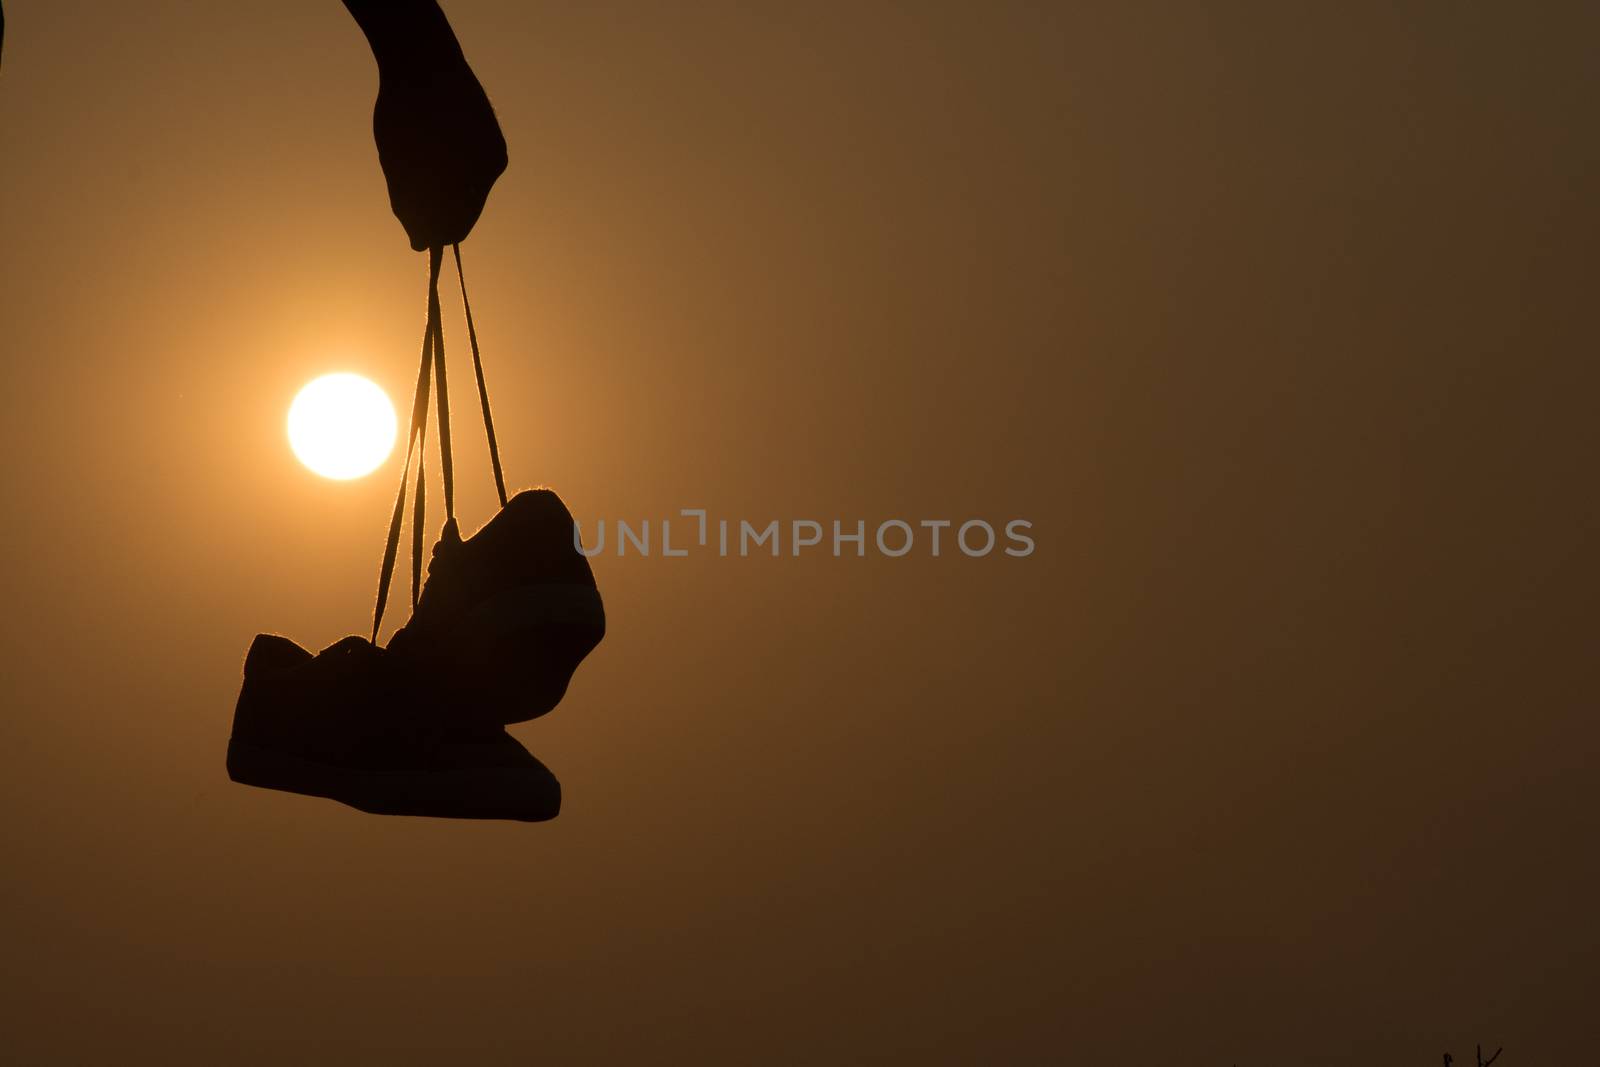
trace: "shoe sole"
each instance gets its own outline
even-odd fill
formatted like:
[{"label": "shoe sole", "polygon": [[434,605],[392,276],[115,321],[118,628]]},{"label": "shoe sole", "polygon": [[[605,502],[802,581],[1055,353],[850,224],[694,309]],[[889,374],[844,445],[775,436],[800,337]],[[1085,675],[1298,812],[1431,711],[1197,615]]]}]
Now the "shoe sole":
[{"label": "shoe sole", "polygon": [[522,768],[489,767],[422,771],[354,770],[323,764],[230,739],[226,763],[229,779],[241,784],[333,800],[371,814],[473,819],[497,819],[531,822],[549,821],[559,814],[561,799],[559,782],[547,771],[541,775]]}]

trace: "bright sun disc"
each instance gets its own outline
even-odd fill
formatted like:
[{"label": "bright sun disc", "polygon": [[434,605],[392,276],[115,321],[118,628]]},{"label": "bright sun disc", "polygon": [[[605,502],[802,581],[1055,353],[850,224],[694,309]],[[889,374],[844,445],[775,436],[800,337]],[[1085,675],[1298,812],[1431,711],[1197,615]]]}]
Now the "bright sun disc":
[{"label": "bright sun disc", "polygon": [[351,373],[335,373],[319,377],[303,387],[290,405],[287,423],[289,441],[294,454],[310,470],[329,479],[347,480],[361,477],[378,468],[390,454],[398,432],[395,411],[385,392],[370,380]]}]

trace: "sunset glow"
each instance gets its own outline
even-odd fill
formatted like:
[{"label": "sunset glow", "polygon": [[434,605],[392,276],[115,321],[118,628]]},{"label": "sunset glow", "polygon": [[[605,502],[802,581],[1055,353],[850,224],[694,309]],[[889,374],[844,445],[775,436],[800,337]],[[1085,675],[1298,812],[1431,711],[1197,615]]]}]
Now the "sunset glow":
[{"label": "sunset glow", "polygon": [[320,376],[301,389],[290,406],[287,421],[288,440],[296,457],[314,473],[336,481],[358,478],[376,470],[390,454],[396,438],[397,424],[394,408],[381,388],[368,379],[348,372]]}]

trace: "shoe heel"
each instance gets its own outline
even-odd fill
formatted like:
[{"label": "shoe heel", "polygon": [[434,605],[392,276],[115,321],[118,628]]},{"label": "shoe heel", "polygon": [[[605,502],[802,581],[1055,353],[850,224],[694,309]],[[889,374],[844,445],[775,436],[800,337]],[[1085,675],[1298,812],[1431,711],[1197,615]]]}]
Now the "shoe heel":
[{"label": "shoe heel", "polygon": [[236,783],[324,798],[332,797],[326,772],[303,760],[246,743],[230,737],[226,760],[226,767],[230,779]]}]

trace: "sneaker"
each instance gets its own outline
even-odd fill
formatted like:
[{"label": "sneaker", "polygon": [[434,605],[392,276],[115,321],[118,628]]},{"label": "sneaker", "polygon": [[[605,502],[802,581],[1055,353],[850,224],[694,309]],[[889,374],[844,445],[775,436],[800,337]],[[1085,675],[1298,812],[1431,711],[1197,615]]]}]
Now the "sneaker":
[{"label": "sneaker", "polygon": [[561,700],[579,663],[601,640],[606,629],[603,606],[589,562],[575,546],[573,516],[557,495],[546,488],[517,493],[477,534],[462,542],[454,520],[448,521],[428,567],[428,578],[411,619],[392,636],[387,648],[441,679],[460,698],[463,718],[476,718],[498,725],[524,721],[546,714]]},{"label": "sneaker", "polygon": [[474,728],[438,711],[438,690],[389,653],[358,636],[342,640],[314,656],[285,638],[258,634],[248,653],[227,756],[228,774],[235,782],[331,799],[373,814],[544,821],[556,817],[560,807],[560,785],[554,775],[501,728]]}]

